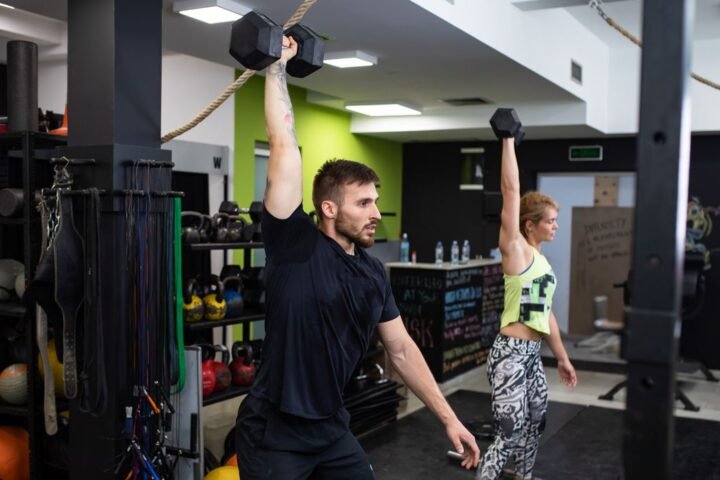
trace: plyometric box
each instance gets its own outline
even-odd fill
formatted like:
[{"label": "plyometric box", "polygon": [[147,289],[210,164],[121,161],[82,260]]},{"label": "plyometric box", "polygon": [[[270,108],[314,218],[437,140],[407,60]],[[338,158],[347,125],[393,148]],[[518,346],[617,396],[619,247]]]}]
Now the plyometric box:
[{"label": "plyometric box", "polygon": [[436,380],[442,382],[483,363],[498,331],[504,296],[502,270],[498,260],[475,260],[466,265],[454,266],[446,264],[441,268],[430,264],[413,264],[390,263],[390,275],[394,296],[404,322],[409,333],[419,347]]}]

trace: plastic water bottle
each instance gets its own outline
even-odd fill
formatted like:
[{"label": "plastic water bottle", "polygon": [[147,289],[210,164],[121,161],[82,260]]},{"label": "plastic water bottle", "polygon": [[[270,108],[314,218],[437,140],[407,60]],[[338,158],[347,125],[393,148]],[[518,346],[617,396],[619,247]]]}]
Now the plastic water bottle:
[{"label": "plastic water bottle", "polygon": [[451,246],[451,264],[459,264],[459,256],[460,254],[458,242],[454,239]]},{"label": "plastic water bottle", "polygon": [[443,245],[441,241],[438,241],[435,248],[435,264],[439,266],[443,265],[444,256],[444,252]]},{"label": "plastic water bottle", "polygon": [[410,259],[409,255],[410,251],[410,247],[407,235],[407,233],[403,233],[401,242],[400,243],[400,262],[405,263],[409,263]]},{"label": "plastic water bottle", "polygon": [[460,263],[462,264],[466,264],[469,262],[470,256],[470,243],[467,239],[463,242],[461,259]]}]

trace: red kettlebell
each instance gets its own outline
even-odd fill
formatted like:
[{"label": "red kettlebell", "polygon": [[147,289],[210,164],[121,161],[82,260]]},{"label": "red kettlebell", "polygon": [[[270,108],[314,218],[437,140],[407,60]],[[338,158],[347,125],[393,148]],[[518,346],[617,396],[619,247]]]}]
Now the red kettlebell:
[{"label": "red kettlebell", "polygon": [[214,349],[212,345],[202,344],[204,345],[200,345],[202,358],[201,372],[202,386],[202,397],[205,398],[214,392],[216,381],[216,377],[213,356],[214,358]]},{"label": "red kettlebell", "polygon": [[256,368],[252,361],[253,354],[251,345],[246,342],[235,342],[232,346],[232,352],[233,360],[230,366],[232,374],[232,380],[235,385],[242,386],[250,386],[254,381],[256,373]]},{"label": "red kettlebell", "polygon": [[215,376],[215,380],[214,392],[220,392],[226,390],[232,381],[232,375],[228,366],[230,358],[229,351],[225,345],[214,345],[214,355],[221,351],[221,361],[213,361],[213,367]]}]

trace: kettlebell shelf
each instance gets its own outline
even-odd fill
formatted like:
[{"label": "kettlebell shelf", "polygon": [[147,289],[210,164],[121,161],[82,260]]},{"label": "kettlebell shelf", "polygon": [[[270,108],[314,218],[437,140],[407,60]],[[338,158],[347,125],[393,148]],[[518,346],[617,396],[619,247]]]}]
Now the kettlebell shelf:
[{"label": "kettlebell shelf", "polygon": [[239,324],[265,319],[265,313],[258,312],[256,313],[250,313],[234,318],[225,318],[221,320],[207,320],[195,322],[185,323],[185,329],[192,331],[203,330],[209,328],[214,328],[224,326]]},{"label": "kettlebell shelf", "polygon": [[230,385],[227,389],[221,392],[213,393],[207,397],[203,399],[203,406],[213,405],[211,404],[217,403],[246,394],[250,391],[250,387]]},{"label": "kettlebell shelf", "polygon": [[242,249],[259,249],[264,247],[263,242],[235,242],[231,243],[198,243],[182,244],[186,247],[193,251],[223,250]]}]

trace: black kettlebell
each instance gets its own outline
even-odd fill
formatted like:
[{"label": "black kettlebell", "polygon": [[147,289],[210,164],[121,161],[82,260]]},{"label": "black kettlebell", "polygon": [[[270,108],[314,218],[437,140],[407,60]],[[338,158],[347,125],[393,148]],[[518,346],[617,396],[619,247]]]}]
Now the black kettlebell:
[{"label": "black kettlebell", "polygon": [[232,374],[232,380],[235,385],[242,386],[250,386],[254,381],[256,374],[256,368],[253,362],[253,355],[252,348],[249,343],[237,341],[232,346],[232,352],[233,360],[229,367]]},{"label": "black kettlebell", "polygon": [[204,305],[202,300],[199,295],[200,289],[198,281],[192,277],[186,282],[183,294],[183,317],[185,322],[193,322],[200,321],[204,315]]},{"label": "black kettlebell", "polygon": [[211,225],[210,229],[211,233],[212,241],[217,242],[225,242],[230,241],[228,237],[228,215],[224,213],[215,213],[211,218]]},{"label": "black kettlebell", "polygon": [[238,276],[228,276],[223,281],[225,293],[225,301],[227,306],[225,318],[238,318],[243,314],[244,304],[242,293],[242,279]]},{"label": "black kettlebell", "polygon": [[210,275],[204,283],[205,294],[202,299],[202,301],[204,308],[204,315],[207,320],[222,320],[226,315],[227,305],[225,299],[225,291],[223,283],[217,275]]},{"label": "black kettlebell", "polygon": [[243,237],[246,226],[246,221],[240,216],[235,215],[233,216],[228,216],[227,231],[227,237],[229,242],[239,242],[243,241]]},{"label": "black kettlebell", "polygon": [[181,213],[182,237],[183,242],[188,243],[200,243],[206,241],[203,237],[203,231],[207,230],[205,216],[199,212],[193,211],[185,211]]}]

